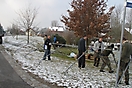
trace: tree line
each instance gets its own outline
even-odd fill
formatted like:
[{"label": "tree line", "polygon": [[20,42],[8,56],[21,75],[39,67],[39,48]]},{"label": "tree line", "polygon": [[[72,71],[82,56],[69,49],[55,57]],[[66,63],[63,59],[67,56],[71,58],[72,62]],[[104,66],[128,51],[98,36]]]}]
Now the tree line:
[{"label": "tree line", "polygon": [[[116,40],[118,43],[120,38],[122,26],[122,21],[121,17],[122,17],[123,6],[119,5],[120,6],[112,6],[108,8],[107,3],[109,1],[105,0],[72,0],[70,4],[71,8],[67,10],[68,15],[62,15],[60,21],[65,24],[65,29],[70,32],[71,32],[72,35],[69,36],[76,36],[74,39],[81,37],[85,34],[89,39],[96,38],[101,36],[107,39],[108,38],[114,41]],[[33,8],[29,5],[27,8],[18,12],[17,11],[18,17],[19,18],[15,20],[15,23],[13,23],[12,27],[9,27],[8,30],[11,34],[15,34],[22,33],[20,30],[20,29],[24,29],[28,31],[29,29],[33,29],[37,28],[37,24],[35,24],[35,20],[37,16],[38,12],[39,9],[35,8]],[[130,30],[132,26],[132,20],[131,16],[132,12],[129,8],[127,11],[126,27],[128,27],[130,32]],[[124,36],[131,40],[132,36],[129,32],[125,31]],[[58,26],[59,24],[54,20],[51,24],[51,26]],[[65,39],[68,41],[70,40]],[[29,35],[28,38],[29,40]]]}]

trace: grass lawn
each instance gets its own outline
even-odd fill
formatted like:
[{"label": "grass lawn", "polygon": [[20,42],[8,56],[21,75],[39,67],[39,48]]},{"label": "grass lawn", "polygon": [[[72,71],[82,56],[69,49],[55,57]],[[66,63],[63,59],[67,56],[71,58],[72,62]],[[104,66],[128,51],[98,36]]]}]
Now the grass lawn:
[{"label": "grass lawn", "polygon": [[[61,47],[63,48],[57,48],[57,50],[51,55],[57,57],[64,60],[68,60],[75,61],[76,59],[77,58],[72,58],[67,56],[70,55],[71,52],[74,52],[77,56],[78,51],[77,48],[65,47]],[[93,63],[93,61],[94,60],[90,60],[86,58],[86,63]],[[85,54],[88,55],[88,54],[89,53]],[[93,57],[91,58],[93,59]]]},{"label": "grass lawn", "polygon": [[57,48],[55,52],[56,53],[54,53],[51,55],[61,58],[59,59],[70,60],[75,60],[75,58],[71,58],[67,56],[70,55],[71,52],[74,52],[76,55],[77,53],[78,52],[76,48],[62,47],[61,48]]}]

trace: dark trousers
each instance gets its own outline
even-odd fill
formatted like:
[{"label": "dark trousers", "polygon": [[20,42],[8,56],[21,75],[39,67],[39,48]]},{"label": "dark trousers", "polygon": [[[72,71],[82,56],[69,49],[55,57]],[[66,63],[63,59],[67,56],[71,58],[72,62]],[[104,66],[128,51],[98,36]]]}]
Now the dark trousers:
[{"label": "dark trousers", "polygon": [[53,47],[55,50],[57,45],[55,43],[54,45],[53,43]]},{"label": "dark trousers", "polygon": [[[120,61],[120,63],[119,74],[118,81],[119,81],[123,73],[123,72],[126,68],[129,63],[126,63],[122,61]],[[128,67],[125,73],[125,83],[129,82],[129,67]]]},{"label": "dark trousers", "polygon": [[108,57],[109,56],[101,56],[102,62],[101,69],[99,70],[104,70],[105,66],[107,65],[109,69],[110,72],[112,70],[110,61]]},{"label": "dark trousers", "polygon": [[48,60],[51,60],[50,55],[50,50],[46,49],[45,52],[44,57],[43,55],[43,60],[45,60],[48,55]]},{"label": "dark trousers", "polygon": [[0,36],[0,44],[2,44],[2,36]]},{"label": "dark trousers", "polygon": [[78,60],[78,67],[81,68],[85,68],[85,53],[80,59],[79,57],[83,54],[84,53],[79,51],[78,59],[79,58]]},{"label": "dark trousers", "polygon": [[99,66],[100,58],[100,52],[96,53],[95,51],[94,58],[94,66],[98,67]]}]

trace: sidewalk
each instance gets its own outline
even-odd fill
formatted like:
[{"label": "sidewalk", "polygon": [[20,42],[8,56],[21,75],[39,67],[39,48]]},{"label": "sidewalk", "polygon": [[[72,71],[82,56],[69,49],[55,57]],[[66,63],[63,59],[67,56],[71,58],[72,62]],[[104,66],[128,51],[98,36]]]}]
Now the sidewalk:
[{"label": "sidewalk", "polygon": [[41,83],[33,78],[33,77],[30,76],[29,73],[25,72],[20,66],[19,63],[18,63],[5,51],[3,46],[1,44],[0,47],[0,88],[50,88],[50,87],[42,83]]},{"label": "sidewalk", "polygon": [[0,88],[34,88],[32,87],[22,80],[20,77],[11,66],[5,58],[1,52],[2,52],[2,48],[0,54]]}]

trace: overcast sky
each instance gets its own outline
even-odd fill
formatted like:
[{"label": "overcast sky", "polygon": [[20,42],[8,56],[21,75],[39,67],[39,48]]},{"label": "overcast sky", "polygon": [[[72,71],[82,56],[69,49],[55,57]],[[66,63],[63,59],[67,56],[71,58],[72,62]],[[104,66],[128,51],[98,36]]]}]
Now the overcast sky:
[{"label": "overcast sky", "polygon": [[[10,24],[14,22],[14,19],[17,19],[17,14],[15,13],[29,5],[30,4],[31,4],[33,8],[34,7],[39,8],[38,13],[36,20],[37,23],[39,23],[38,27],[50,27],[51,25],[51,21],[56,20],[58,21],[61,26],[63,24],[60,21],[61,15],[67,15],[67,9],[71,8],[69,3],[73,0],[0,0],[0,23],[4,26],[2,27],[6,28],[8,27],[12,25]],[[122,5],[123,5],[125,0],[108,0],[108,6],[111,6],[116,5],[116,6],[121,4]]]}]

